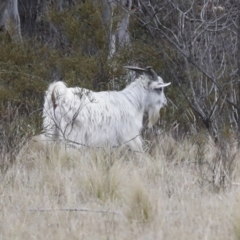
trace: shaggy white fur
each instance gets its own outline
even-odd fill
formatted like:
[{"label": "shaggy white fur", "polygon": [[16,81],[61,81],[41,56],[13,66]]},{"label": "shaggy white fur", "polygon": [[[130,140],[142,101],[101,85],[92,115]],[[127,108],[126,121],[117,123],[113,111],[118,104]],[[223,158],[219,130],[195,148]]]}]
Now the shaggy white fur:
[{"label": "shaggy white fur", "polygon": [[85,89],[77,87],[73,88],[68,88],[65,83],[60,81],[50,84],[45,96],[43,115],[43,120],[44,138],[65,141],[78,147],[85,146],[89,146],[102,147],[106,145],[115,146],[126,145],[136,151],[142,151],[142,140],[140,134],[143,124],[143,115],[146,110],[149,116],[149,122],[148,127],[152,127],[156,123],[159,118],[159,112],[162,107],[168,103],[164,94],[164,88],[171,83],[163,83],[163,81],[159,76],[157,81],[151,79],[148,75],[144,74],[139,77],[122,91],[111,91],[95,92]]}]

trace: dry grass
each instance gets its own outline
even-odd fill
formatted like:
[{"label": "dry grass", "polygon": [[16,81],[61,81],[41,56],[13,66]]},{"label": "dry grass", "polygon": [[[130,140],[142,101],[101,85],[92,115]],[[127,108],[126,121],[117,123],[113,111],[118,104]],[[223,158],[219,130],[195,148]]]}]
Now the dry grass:
[{"label": "dry grass", "polygon": [[[102,150],[98,149],[75,151],[54,146],[42,150],[34,145],[29,145],[26,151],[19,156],[17,162],[10,167],[1,177],[0,192],[0,239],[163,239],[240,239],[240,213],[239,209],[240,199],[239,191],[240,185],[238,160],[240,156],[237,148],[233,145],[227,145],[224,153],[220,154],[222,148],[213,144],[210,139],[206,139],[199,144],[198,140],[185,140],[177,142],[169,136],[164,136],[151,151],[151,155],[127,152],[122,150]],[[225,173],[224,182],[219,176]],[[228,159],[232,159],[231,168],[230,169]],[[217,167],[216,161],[220,162]]]}]

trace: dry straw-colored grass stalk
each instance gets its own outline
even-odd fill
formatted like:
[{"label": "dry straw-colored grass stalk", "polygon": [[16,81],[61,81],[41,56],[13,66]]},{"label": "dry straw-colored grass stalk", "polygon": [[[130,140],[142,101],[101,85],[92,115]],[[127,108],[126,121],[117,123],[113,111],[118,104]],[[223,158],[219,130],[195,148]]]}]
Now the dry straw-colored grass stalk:
[{"label": "dry straw-colored grass stalk", "polygon": [[[46,149],[34,149],[34,145],[29,144],[20,154],[16,162],[10,166],[6,172],[1,175],[0,194],[0,239],[28,238],[47,239],[172,239],[233,239],[238,236],[239,215],[236,210],[239,205],[239,189],[240,191],[239,164],[235,164],[234,171],[225,171],[227,184],[223,185],[219,184],[220,190],[216,191],[211,187],[213,183],[205,180],[205,176],[210,177],[213,172],[210,167],[199,163],[199,151],[202,146],[203,153],[200,160],[209,162],[209,166],[217,165],[217,157],[221,152],[219,146],[209,140],[198,144],[196,140],[186,139],[179,141],[174,140],[171,136],[162,136],[153,148],[151,154],[132,153],[122,149],[83,149],[79,150],[56,146],[51,146]],[[225,155],[220,155],[223,159],[234,156],[234,163],[238,161],[239,151],[233,154],[234,147],[229,145],[225,150]],[[227,165],[220,165],[221,168],[226,169]]]}]

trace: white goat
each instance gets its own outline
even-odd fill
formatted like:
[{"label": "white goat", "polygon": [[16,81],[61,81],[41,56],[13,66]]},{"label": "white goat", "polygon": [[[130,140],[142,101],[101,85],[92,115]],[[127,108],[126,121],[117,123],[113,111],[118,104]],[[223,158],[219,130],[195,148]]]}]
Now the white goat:
[{"label": "white goat", "polygon": [[67,88],[66,84],[60,81],[50,84],[45,96],[43,115],[43,126],[45,138],[56,140],[65,141],[76,146],[89,146],[102,147],[106,145],[115,146],[126,145],[136,151],[142,151],[142,142],[140,134],[143,124],[143,116],[145,111],[148,111],[149,121],[148,127],[152,127],[156,123],[159,118],[159,112],[162,107],[168,103],[164,94],[163,88],[171,84],[169,83],[164,83],[161,77],[160,78],[150,66],[145,69],[127,66],[126,68],[137,72],[140,76],[122,91],[111,91],[95,92],[85,89],[77,87],[73,88]]}]

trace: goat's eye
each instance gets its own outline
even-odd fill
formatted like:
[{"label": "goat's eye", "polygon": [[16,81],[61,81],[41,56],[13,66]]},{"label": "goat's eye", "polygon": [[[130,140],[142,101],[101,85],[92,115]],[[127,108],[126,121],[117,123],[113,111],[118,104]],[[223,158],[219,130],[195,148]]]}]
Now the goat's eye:
[{"label": "goat's eye", "polygon": [[161,93],[162,92],[162,88],[156,88],[155,90],[157,93]]}]

